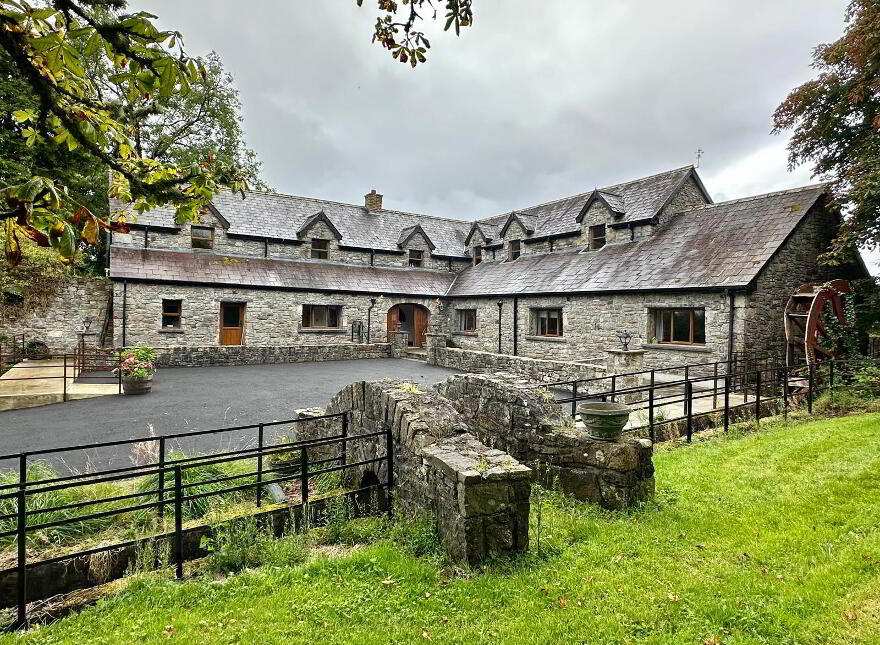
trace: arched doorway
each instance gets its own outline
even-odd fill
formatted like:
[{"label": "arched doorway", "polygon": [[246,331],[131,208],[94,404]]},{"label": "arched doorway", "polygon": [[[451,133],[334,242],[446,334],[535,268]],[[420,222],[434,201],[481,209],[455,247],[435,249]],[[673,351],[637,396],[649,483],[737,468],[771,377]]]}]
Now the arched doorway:
[{"label": "arched doorway", "polygon": [[414,347],[423,347],[430,317],[430,312],[426,307],[416,304],[399,304],[390,308],[387,315],[387,328],[388,332],[400,330],[408,332],[408,345]]}]

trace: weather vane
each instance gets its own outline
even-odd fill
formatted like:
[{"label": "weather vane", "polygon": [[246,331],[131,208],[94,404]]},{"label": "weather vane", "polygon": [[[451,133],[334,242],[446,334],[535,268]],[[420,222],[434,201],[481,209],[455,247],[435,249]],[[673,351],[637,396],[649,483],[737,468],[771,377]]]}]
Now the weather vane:
[{"label": "weather vane", "polygon": [[696,162],[695,166],[698,168],[700,167],[700,163],[703,155],[704,155],[704,151],[702,148],[698,148],[698,149],[695,154],[696,154]]}]

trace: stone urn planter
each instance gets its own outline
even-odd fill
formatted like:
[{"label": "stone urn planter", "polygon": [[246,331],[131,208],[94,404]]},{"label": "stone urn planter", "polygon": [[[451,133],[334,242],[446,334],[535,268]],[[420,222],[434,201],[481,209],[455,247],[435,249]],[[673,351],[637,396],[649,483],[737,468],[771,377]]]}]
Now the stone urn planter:
[{"label": "stone urn planter", "polygon": [[628,421],[631,411],[630,407],[621,403],[601,402],[589,402],[578,405],[578,411],[589,435],[593,438],[606,441],[617,441]]},{"label": "stone urn planter", "polygon": [[153,374],[151,374],[144,378],[132,378],[134,377],[123,376],[122,381],[123,392],[127,395],[136,395],[149,393],[151,390],[153,378]]}]

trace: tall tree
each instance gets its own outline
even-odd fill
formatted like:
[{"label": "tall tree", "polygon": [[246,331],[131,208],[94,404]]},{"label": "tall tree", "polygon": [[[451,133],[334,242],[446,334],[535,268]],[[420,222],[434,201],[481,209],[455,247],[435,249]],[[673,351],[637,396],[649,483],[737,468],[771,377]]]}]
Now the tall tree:
[{"label": "tall tree", "polygon": [[218,159],[225,165],[238,168],[243,178],[251,188],[267,189],[260,176],[261,163],[258,159],[256,152],[246,146],[243,126],[242,105],[231,74],[225,70],[218,54],[213,51],[200,61],[205,73],[197,78],[186,94],[174,93],[162,104],[152,104],[145,113],[145,106],[128,103],[120,88],[107,79],[104,83],[118,98],[132,125],[136,151],[140,155],[164,163],[187,167],[207,159]]},{"label": "tall tree", "polygon": [[[180,32],[159,30],[154,23],[156,16],[145,12],[126,13],[126,0],[48,0],[36,7],[23,0],[0,0],[0,46],[36,96],[36,106],[12,113],[28,145],[51,141],[70,152],[81,151],[111,171],[110,194],[142,212],[158,205],[174,206],[178,222],[195,221],[220,187],[243,192],[247,186],[247,169],[237,160],[217,155],[194,158],[155,159],[135,139],[138,129],[131,123],[145,123],[176,97],[186,97],[200,80],[210,78],[205,63],[186,54]],[[126,222],[103,217],[73,199],[68,187],[40,174],[24,182],[0,189],[0,199],[6,203],[0,217],[4,227],[6,258],[13,264],[21,260],[19,234],[43,245],[52,245],[63,258],[73,259],[80,240],[94,245],[100,228],[124,228]],[[414,66],[424,60],[429,44],[423,33],[414,28],[425,10],[437,15],[433,0],[376,0],[380,12],[373,38],[397,60]],[[446,14],[445,29],[466,27],[472,23],[471,0],[445,0]],[[85,59],[94,54],[112,71],[108,79],[119,88],[126,104],[105,95]],[[153,141],[162,146],[160,136]]]},{"label": "tall tree", "polygon": [[775,132],[794,129],[788,148],[790,167],[812,162],[815,175],[833,179],[837,200],[844,210],[845,220],[830,252],[822,256],[825,261],[835,263],[846,260],[859,245],[872,250],[880,246],[880,4],[875,0],[852,0],[846,11],[847,27],[843,36],[835,42],[818,46],[813,53],[813,67],[819,70],[818,77],[794,89],[774,114]]}]

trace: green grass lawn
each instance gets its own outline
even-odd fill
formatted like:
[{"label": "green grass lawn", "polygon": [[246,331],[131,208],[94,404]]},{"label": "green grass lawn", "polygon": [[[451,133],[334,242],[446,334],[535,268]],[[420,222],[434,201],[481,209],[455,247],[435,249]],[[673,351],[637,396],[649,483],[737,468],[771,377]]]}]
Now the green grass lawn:
[{"label": "green grass lawn", "polygon": [[435,558],[413,558],[383,539],[343,556],[317,555],[301,566],[265,567],[221,580],[202,578],[180,583],[149,575],[85,612],[23,635],[0,636],[0,643],[304,643],[377,644],[398,643],[726,643],[880,643],[880,413],[774,427],[657,451],[657,501],[631,513],[611,513],[553,496],[543,505],[541,552],[491,564],[484,572],[454,572]]}]

